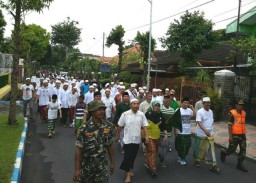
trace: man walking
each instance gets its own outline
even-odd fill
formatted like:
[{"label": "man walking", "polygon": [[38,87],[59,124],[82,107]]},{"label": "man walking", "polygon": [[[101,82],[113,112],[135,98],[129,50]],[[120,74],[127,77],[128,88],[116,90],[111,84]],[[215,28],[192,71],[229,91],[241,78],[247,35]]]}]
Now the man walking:
[{"label": "man walking", "polygon": [[229,133],[229,145],[227,149],[222,149],[221,154],[221,160],[224,164],[226,156],[232,154],[236,150],[238,145],[239,145],[240,153],[239,151],[238,158],[238,163],[236,168],[244,172],[248,172],[248,170],[243,166],[243,162],[245,158],[246,152],[246,123],[245,121],[246,117],[246,113],[243,109],[244,104],[243,100],[241,100],[237,102],[236,107],[235,109],[230,110],[229,117],[228,129]]},{"label": "man walking", "polygon": [[131,182],[131,176],[134,176],[133,172],[132,172],[137,153],[139,149],[139,145],[141,142],[141,129],[143,128],[144,132],[146,136],[146,144],[148,141],[147,129],[148,123],[145,114],[138,110],[139,108],[139,103],[137,99],[132,99],[130,104],[131,108],[131,109],[123,113],[120,118],[118,122],[118,130],[115,138],[117,142],[121,131],[124,127],[124,158],[121,164],[120,169],[126,171],[126,177],[125,182],[127,183]]},{"label": "man walking", "polygon": [[27,117],[27,106],[29,107],[30,117],[31,122],[33,119],[34,121],[33,116],[33,95],[34,87],[31,83],[31,82],[30,78],[27,78],[25,84],[23,84],[20,88],[20,89],[23,93],[22,97],[23,99],[23,113],[24,117]]},{"label": "man walking", "polygon": [[114,161],[113,128],[112,124],[104,120],[105,116],[105,106],[103,102],[99,101],[93,101],[89,106],[88,110],[91,114],[91,119],[87,123],[82,125],[79,129],[77,133],[75,157],[75,170],[74,181],[81,183],[108,183],[108,175],[106,153],[107,151],[110,158],[110,174],[112,175],[114,172]]},{"label": "man walking", "polygon": [[203,108],[197,111],[196,120],[197,125],[196,127],[195,146],[194,153],[195,161],[194,165],[197,167],[200,167],[200,162],[205,160],[208,161],[204,158],[210,148],[211,149],[212,161],[210,161],[211,166],[209,170],[217,174],[221,171],[220,170],[217,166],[216,158],[214,148],[213,127],[213,122],[214,122],[212,109],[210,109],[211,103],[211,101],[209,97],[204,97],[203,100]]}]

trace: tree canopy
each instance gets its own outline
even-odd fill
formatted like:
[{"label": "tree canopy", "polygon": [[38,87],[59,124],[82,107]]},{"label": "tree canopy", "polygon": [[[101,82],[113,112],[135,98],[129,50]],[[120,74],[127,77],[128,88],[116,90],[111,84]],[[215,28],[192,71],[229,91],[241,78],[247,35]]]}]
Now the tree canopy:
[{"label": "tree canopy", "polygon": [[183,59],[182,66],[194,66],[199,55],[203,49],[208,49],[213,47],[216,41],[216,35],[213,31],[213,24],[211,21],[204,18],[204,14],[197,11],[191,13],[187,11],[184,15],[180,17],[180,21],[175,19],[174,23],[171,23],[165,37],[160,39],[163,47],[167,48],[168,51],[173,52],[179,51]]},{"label": "tree canopy", "polygon": [[106,45],[107,47],[111,47],[114,44],[118,46],[119,57],[118,64],[118,72],[120,73],[122,65],[122,59],[124,47],[125,41],[123,39],[125,32],[124,27],[123,29],[122,25],[119,25],[112,29],[112,30],[107,38]]},{"label": "tree canopy", "polygon": [[6,23],[6,22],[2,13],[2,11],[0,8],[0,52],[2,52],[4,48],[3,49],[4,41],[4,34]]},{"label": "tree canopy", "polygon": [[[143,70],[143,85],[147,84],[146,83],[147,73],[147,65],[149,45],[149,32],[144,33],[140,33],[138,30],[136,37],[134,39],[135,42],[139,43],[140,47],[140,52],[143,59],[142,59],[140,63],[141,67]],[[154,38],[151,38],[151,49],[153,53],[156,45],[156,42]]]},{"label": "tree canopy", "polygon": [[78,27],[78,22],[72,20],[71,21],[69,17],[67,20],[56,24],[52,26],[51,41],[53,45],[64,47],[66,51],[70,50],[70,49],[74,48],[74,46],[78,45],[81,40],[81,28]]}]

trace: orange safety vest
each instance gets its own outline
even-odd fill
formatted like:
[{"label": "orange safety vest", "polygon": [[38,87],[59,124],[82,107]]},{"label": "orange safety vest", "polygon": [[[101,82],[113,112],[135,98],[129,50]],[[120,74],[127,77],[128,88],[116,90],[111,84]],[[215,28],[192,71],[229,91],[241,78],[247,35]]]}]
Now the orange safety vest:
[{"label": "orange safety vest", "polygon": [[230,111],[234,118],[234,122],[232,126],[232,134],[246,134],[246,125],[245,120],[246,116],[246,112],[242,110],[242,111],[241,115],[240,113],[238,113],[236,109],[232,109],[234,110],[230,110]]}]

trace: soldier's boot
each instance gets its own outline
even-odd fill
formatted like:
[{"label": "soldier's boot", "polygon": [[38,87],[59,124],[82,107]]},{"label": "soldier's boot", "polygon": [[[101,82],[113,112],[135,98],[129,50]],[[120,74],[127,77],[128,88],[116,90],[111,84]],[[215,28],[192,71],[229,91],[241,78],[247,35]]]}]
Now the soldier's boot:
[{"label": "soldier's boot", "polygon": [[244,167],[242,162],[238,162],[237,167],[235,167],[239,170],[240,170],[244,172],[248,172],[248,170]]},{"label": "soldier's boot", "polygon": [[222,149],[220,153],[220,158],[223,163],[225,162],[226,154],[226,152]]}]

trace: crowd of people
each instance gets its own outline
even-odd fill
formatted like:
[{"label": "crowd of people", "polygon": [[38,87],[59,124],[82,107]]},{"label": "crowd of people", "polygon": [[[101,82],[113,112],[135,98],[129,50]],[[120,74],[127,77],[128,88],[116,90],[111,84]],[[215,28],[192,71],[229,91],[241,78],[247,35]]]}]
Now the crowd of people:
[{"label": "crowd of people", "polygon": [[[201,99],[196,103],[195,108],[190,103],[189,97],[184,97],[178,102],[175,97],[175,91],[171,89],[167,88],[163,91],[154,87],[150,92],[147,87],[140,87],[135,83],[130,84],[130,88],[126,88],[123,82],[114,82],[106,83],[102,88],[86,79],[82,80],[71,77],[54,75],[50,75],[39,78],[33,77],[27,79],[20,89],[23,93],[24,109],[24,117],[30,118],[29,121],[35,121],[33,117],[33,105],[37,104],[40,115],[41,123],[48,123],[48,137],[52,138],[55,133],[55,125],[59,121],[64,128],[68,127],[73,128],[76,135],[75,170],[74,181],[84,183],[89,183],[96,182],[103,183],[108,182],[108,175],[106,154],[109,154],[110,164],[110,174],[114,173],[115,162],[114,153],[114,140],[120,144],[120,153],[123,153],[124,158],[119,168],[126,172],[125,182],[130,182],[135,173],[133,171],[134,163],[141,144],[142,146],[145,162],[144,166],[148,169],[151,176],[156,176],[158,172],[156,164],[158,159],[162,168],[167,167],[166,162],[166,156],[168,152],[172,151],[172,134],[176,135],[174,145],[177,152],[177,162],[181,165],[187,165],[186,158],[189,152],[191,145],[191,119],[195,118],[196,124],[194,156],[195,160],[194,165],[200,168],[202,161],[210,164],[209,170],[215,173],[219,174],[220,170],[217,164],[214,148],[213,126],[214,120],[213,113],[211,109],[211,99],[202,92]],[[247,169],[243,165],[243,161],[245,157],[246,142],[245,133],[245,113],[242,107],[244,101],[239,101],[236,106],[236,109],[231,110],[229,116],[230,148],[221,150],[221,161],[225,162],[226,156],[234,152],[238,145],[240,146],[240,151],[237,168],[247,173]],[[211,158],[207,160],[207,153],[210,149]]]}]

